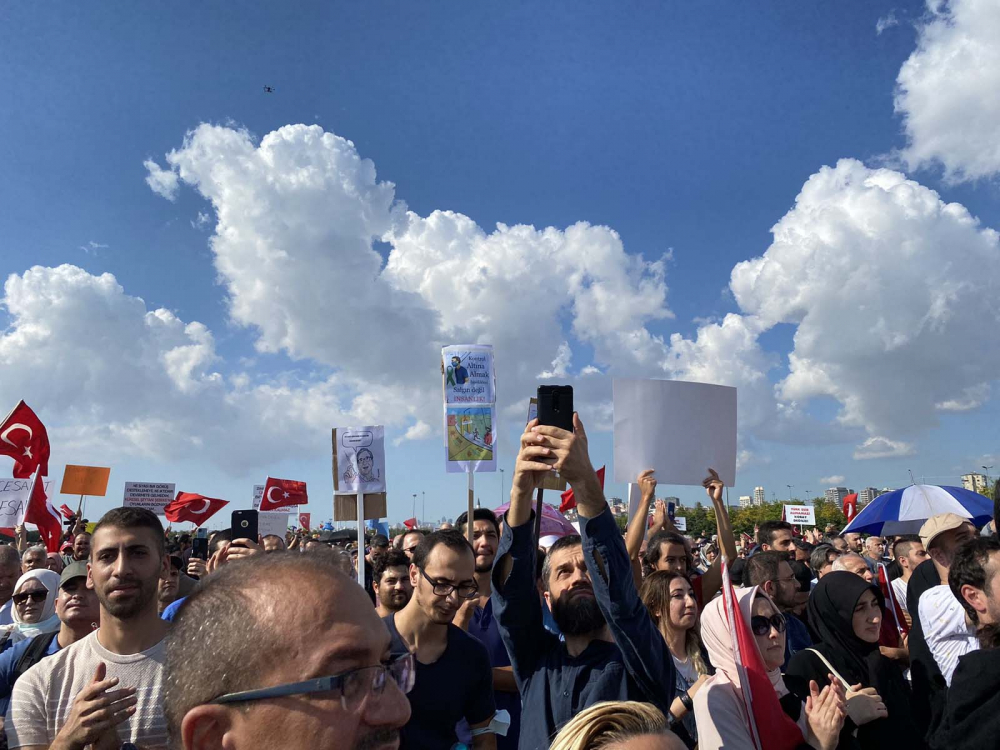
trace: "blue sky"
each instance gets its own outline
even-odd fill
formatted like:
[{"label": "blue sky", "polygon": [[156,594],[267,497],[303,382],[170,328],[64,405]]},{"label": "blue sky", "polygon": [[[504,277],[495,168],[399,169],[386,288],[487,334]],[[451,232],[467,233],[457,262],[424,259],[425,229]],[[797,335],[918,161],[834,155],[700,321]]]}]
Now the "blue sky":
[{"label": "blue sky", "polygon": [[[791,209],[809,177],[844,158],[894,169],[950,202],[960,203],[986,227],[1000,227],[995,172],[977,180],[946,180],[941,164],[967,155],[921,157],[920,130],[908,131],[893,102],[902,65],[915,53],[919,34],[935,21],[921,2],[807,3],[763,8],[741,3],[536,3],[407,5],[376,3],[153,4],[130,16],[113,4],[6,5],[0,13],[0,67],[7,104],[0,115],[4,178],[0,185],[0,275],[22,275],[33,266],[75,265],[94,277],[110,272],[127,296],[208,327],[215,339],[211,370],[226,378],[247,372],[255,383],[314,382],[338,373],[338,352],[254,351],[261,325],[231,314],[232,289],[210,245],[216,218],[205,191],[184,177],[172,203],[147,187],[145,160],[170,168],[165,159],[200,122],[249,131],[255,142],[284,125],[315,124],[350,141],[420,218],[440,209],[463,213],[489,234],[497,224],[565,228],[580,221],[615,229],[628,255],[664,261],[665,304],[673,318],[649,314],[640,322],[653,337],[695,339],[701,326],[730,314],[752,315],[769,293],[758,288],[756,302],[739,303],[729,285],[735,264],[765,255],[772,243],[771,228]],[[935,483],[957,483],[957,475],[992,460],[996,400],[982,397],[973,409],[943,411],[930,425],[865,431],[862,420],[823,438],[844,402],[824,395],[797,399],[805,434],[771,439],[766,416],[745,433],[754,457],[741,468],[732,499],[761,483],[779,496],[822,493],[825,478],[841,476],[850,487],[905,485],[908,467]],[[116,504],[123,481],[175,481],[178,487],[249,504],[250,486],[268,473],[308,480],[313,518],[330,518],[329,442],[314,430],[302,449],[268,460],[268,420],[263,420],[253,469],[216,460],[217,444],[184,451],[122,447],[126,437],[54,447],[55,474],[64,463],[106,462],[113,466],[108,498],[94,508]],[[23,396],[50,425],[85,431],[115,417],[112,407],[84,389],[74,398],[72,366],[30,372],[0,344],[0,396],[12,405]],[[427,493],[427,517],[457,516],[464,497],[464,479],[443,473],[439,417],[428,436],[389,447],[390,517],[409,517],[412,493]],[[772,385],[787,378],[798,312],[773,315],[756,341],[774,364],[763,374]],[[573,352],[572,374],[592,362],[608,375],[648,372],[624,362],[617,368],[572,329],[569,316],[559,320]],[[858,445],[871,436],[909,445],[895,457],[854,460]],[[499,505],[500,475],[479,475],[476,483],[484,505]],[[888,397],[927,362],[899,359],[900,380],[881,378]],[[611,461],[611,432],[593,430],[594,462]],[[99,316],[93,321],[92,357],[108,355],[100,339],[116,330]],[[500,464],[511,468],[517,421],[507,419]],[[0,318],[10,341],[27,321],[11,313],[9,301]],[[47,404],[50,377],[66,378],[61,406]],[[944,242],[926,251],[943,263],[964,249]],[[857,383],[864,405],[878,398],[877,385]],[[502,394],[513,350],[497,361]],[[697,499],[697,488],[663,488],[662,493]],[[391,441],[422,416],[388,429]],[[528,397],[529,390],[505,395],[510,404]],[[393,245],[373,242],[385,259]],[[975,372],[969,385],[993,379]],[[383,332],[366,332],[374,348]],[[196,227],[199,211],[212,218]]]}]

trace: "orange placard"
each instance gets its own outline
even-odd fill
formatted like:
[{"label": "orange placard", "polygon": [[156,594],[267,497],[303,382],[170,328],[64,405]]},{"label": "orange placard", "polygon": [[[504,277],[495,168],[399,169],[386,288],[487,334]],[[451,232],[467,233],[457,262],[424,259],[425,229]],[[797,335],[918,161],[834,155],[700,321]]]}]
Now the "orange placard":
[{"label": "orange placard", "polygon": [[66,465],[60,492],[63,494],[76,495],[105,496],[111,469],[107,467],[102,467],[71,465]]}]

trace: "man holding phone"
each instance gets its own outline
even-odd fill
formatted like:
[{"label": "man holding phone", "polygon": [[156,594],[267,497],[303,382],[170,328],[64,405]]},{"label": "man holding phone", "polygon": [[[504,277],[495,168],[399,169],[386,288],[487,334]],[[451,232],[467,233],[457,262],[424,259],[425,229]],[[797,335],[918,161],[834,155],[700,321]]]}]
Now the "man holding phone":
[{"label": "man holding phone", "polygon": [[[492,575],[493,606],[522,699],[520,746],[521,750],[547,749],[551,737],[578,712],[602,700],[631,700],[651,702],[666,714],[674,697],[674,661],[637,593],[628,555],[588,455],[586,434],[577,414],[572,414],[573,431],[529,422],[523,435],[512,482],[511,501]],[[583,537],[566,536],[552,546],[542,568],[543,594],[564,637],[564,642],[545,630],[536,584],[536,543],[533,532],[532,494],[554,470],[569,482],[576,498]]]}]

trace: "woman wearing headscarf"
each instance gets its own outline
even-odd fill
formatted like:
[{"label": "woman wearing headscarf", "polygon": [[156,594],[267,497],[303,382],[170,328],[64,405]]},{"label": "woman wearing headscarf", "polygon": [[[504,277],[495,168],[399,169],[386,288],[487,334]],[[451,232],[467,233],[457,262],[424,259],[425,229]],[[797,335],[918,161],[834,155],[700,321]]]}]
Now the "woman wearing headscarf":
[{"label": "woman wearing headscarf", "polygon": [[[736,589],[734,593],[744,621],[748,624],[771,683],[785,713],[797,726],[805,740],[797,747],[805,749],[835,750],[844,720],[843,694],[838,687],[829,686],[820,691],[816,682],[811,685],[805,704],[785,686],[780,670],[784,658],[785,638],[785,620],[769,597],[758,587]],[[727,750],[754,746],[744,711],[743,691],[732,644],[723,597],[718,597],[706,605],[702,614],[702,640],[717,671],[694,697],[694,708],[698,731],[698,750]],[[761,731],[783,731],[776,727],[757,727]]]},{"label": "woman wearing headscarf", "polygon": [[35,569],[24,574],[17,580],[12,598],[13,603],[12,612],[14,623],[4,628],[0,652],[20,641],[45,633],[57,632],[61,624],[55,610],[55,602],[59,587],[59,575],[47,569]]},{"label": "woman wearing headscarf", "polygon": [[814,647],[795,653],[786,671],[786,680],[790,689],[801,697],[810,681],[828,685],[830,674],[848,691],[848,719],[842,732],[842,742],[854,735],[861,750],[894,746],[915,750],[926,747],[911,706],[911,691],[898,666],[879,651],[879,640],[884,602],[880,589],[855,574],[845,571],[834,571],[822,577],[810,597],[808,605],[809,618],[820,639]]}]

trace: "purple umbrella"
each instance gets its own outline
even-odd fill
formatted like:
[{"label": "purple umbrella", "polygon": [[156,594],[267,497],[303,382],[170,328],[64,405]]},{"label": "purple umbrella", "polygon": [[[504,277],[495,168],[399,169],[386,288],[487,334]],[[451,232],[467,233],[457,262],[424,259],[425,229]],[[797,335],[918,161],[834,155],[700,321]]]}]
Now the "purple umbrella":
[{"label": "purple umbrella", "polygon": [[[543,503],[540,536],[554,536],[561,537],[573,534],[579,534],[573,526],[559,511],[556,507]],[[497,508],[493,512],[502,523],[503,516],[509,508],[509,502]]]}]

